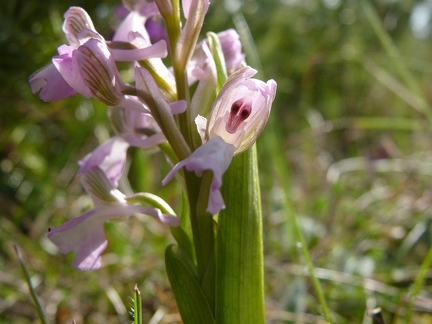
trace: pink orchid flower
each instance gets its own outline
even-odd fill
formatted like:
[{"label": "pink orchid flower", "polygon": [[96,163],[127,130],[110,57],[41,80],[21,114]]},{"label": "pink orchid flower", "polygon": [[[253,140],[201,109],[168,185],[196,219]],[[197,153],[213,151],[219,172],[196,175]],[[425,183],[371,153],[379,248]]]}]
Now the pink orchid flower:
[{"label": "pink orchid flower", "polygon": [[106,248],[108,243],[105,235],[103,223],[115,218],[122,218],[140,213],[150,216],[167,225],[175,227],[179,225],[179,218],[172,215],[163,214],[159,209],[146,206],[128,204],[127,197],[118,190],[107,178],[103,170],[96,167],[82,177],[83,186],[92,197],[96,207],[75,218],[69,220],[62,225],[53,229],[49,229],[47,234],[49,239],[58,247],[63,255],[74,251],[75,255],[72,265],[73,268],[81,270],[93,270],[101,267],[101,255]]},{"label": "pink orchid flower", "polygon": [[[149,41],[141,46],[128,49],[110,48],[109,45],[101,35],[97,33],[89,16],[84,9],[77,7],[72,7],[64,14],[65,20],[63,26],[63,30],[70,45],[63,45],[58,48],[59,55],[53,57],[52,63],[41,69],[32,75],[29,80],[33,93],[40,92],[40,98],[45,101],[56,101],[79,93],[87,98],[94,97],[109,105],[117,105],[125,99],[124,90],[126,86],[120,77],[115,61],[134,61],[166,57],[167,53],[166,43],[162,40],[153,45]],[[139,34],[135,34],[125,41],[132,41],[136,38],[147,36]]]},{"label": "pink orchid flower", "polygon": [[171,180],[175,173],[184,167],[189,171],[193,172],[200,177],[205,170],[211,170],[213,175],[207,212],[217,214],[225,206],[220,190],[222,183],[222,177],[231,162],[233,156],[246,150],[252,146],[263,129],[268,119],[276,92],[276,83],[273,79],[266,82],[251,78],[257,71],[247,66],[231,74],[222,88],[212,106],[208,120],[201,116],[196,119],[198,129],[202,136],[204,144],[194,151],[189,157],[175,165],[163,181],[164,185]]}]

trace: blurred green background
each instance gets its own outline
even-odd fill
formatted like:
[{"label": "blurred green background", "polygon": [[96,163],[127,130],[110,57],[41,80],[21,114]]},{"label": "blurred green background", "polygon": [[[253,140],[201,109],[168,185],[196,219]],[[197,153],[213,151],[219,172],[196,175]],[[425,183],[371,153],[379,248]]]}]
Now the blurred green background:
[{"label": "blurred green background", "polygon": [[[432,127],[432,48],[431,27],[432,1],[386,0],[373,1],[333,0],[264,0],[228,1],[213,0],[203,31],[221,31],[231,27],[237,28],[242,36],[248,63],[260,71],[260,78],[277,80],[278,92],[269,123],[258,143],[263,201],[267,313],[268,323],[319,323],[322,319],[320,309],[292,224],[292,217],[298,217],[329,306],[336,323],[372,323],[371,310],[380,306],[386,323],[432,323],[432,273],[430,269],[432,232]],[[131,218],[124,222],[106,224],[109,245],[103,259],[104,267],[96,272],[80,272],[69,269],[73,255],[62,256],[45,237],[45,231],[92,207],[91,201],[74,177],[79,160],[110,135],[105,106],[97,102],[77,97],[47,104],[31,93],[27,80],[32,73],[46,64],[65,41],[61,28],[63,13],[72,5],[86,8],[99,32],[109,39],[118,21],[113,17],[118,1],[31,1],[7,0],[0,3],[0,216],[0,323],[38,323],[37,317],[13,248],[16,244],[22,253],[36,290],[50,323],[123,323],[128,323],[133,288],[136,282],[143,295],[146,323],[178,323],[179,317],[165,274],[163,258],[165,246],[172,240],[166,228],[147,218]],[[159,183],[169,168],[159,154],[148,155],[131,149],[130,182],[134,189],[157,193],[175,205],[178,201],[178,189],[173,184],[162,189]]]}]

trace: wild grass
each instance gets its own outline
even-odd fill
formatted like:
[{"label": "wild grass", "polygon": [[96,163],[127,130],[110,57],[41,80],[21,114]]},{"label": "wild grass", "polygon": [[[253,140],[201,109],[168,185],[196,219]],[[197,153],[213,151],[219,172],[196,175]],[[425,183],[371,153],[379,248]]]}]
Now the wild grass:
[{"label": "wild grass", "polygon": [[[242,35],[250,63],[260,67],[260,77],[276,79],[278,92],[269,123],[258,142],[264,229],[266,306],[268,323],[321,323],[327,310],[335,323],[379,323],[375,309],[379,307],[386,323],[429,323],[432,319],[432,240],[432,190],[431,90],[432,68],[430,36],[416,37],[409,24],[415,3],[408,1],[261,1],[244,1],[240,12],[231,12],[222,1],[213,1],[204,29],[216,31],[237,27]],[[30,93],[27,77],[50,60],[64,40],[60,28],[63,13],[69,5],[83,6],[93,18],[97,29],[108,37],[115,21],[109,16],[118,1],[69,1],[7,2],[0,11],[0,85],[1,112],[0,125],[0,207],[0,323],[37,323],[38,315],[14,249],[17,245],[48,323],[125,323],[129,323],[135,283],[141,292],[144,323],[177,323],[179,318],[164,268],[164,249],[173,240],[165,227],[145,217],[133,217],[123,222],[105,224],[109,245],[103,259],[104,267],[94,272],[81,272],[70,269],[72,255],[61,255],[45,236],[46,228],[57,226],[92,206],[75,176],[77,161],[110,135],[104,105],[77,97],[47,105]],[[161,188],[160,181],[170,168],[160,155],[131,150],[130,177],[122,186],[160,194],[176,208],[181,202],[179,188],[172,184]]]}]

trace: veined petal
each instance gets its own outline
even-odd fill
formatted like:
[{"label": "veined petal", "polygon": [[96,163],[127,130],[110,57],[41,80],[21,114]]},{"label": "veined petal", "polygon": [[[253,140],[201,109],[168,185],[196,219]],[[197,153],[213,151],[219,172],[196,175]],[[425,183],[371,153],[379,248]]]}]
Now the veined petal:
[{"label": "veined petal", "polygon": [[98,206],[105,205],[106,203],[119,202],[123,203],[126,202],[125,195],[118,190],[107,177],[104,171],[99,167],[93,167],[89,172],[82,174],[81,179],[82,185],[86,191],[91,197],[95,205]]},{"label": "veined petal", "polygon": [[114,61],[105,43],[93,38],[91,38],[84,44],[75,51],[73,57],[75,61],[85,85],[88,87],[93,96],[105,104],[113,106],[119,104],[124,96],[122,91],[125,86],[121,78]]},{"label": "veined petal", "polygon": [[215,137],[196,149],[189,157],[181,161],[175,165],[162,182],[163,185],[167,184],[180,169],[184,167],[189,171],[194,172],[197,176],[201,176],[205,170],[209,170],[213,172],[213,177],[210,189],[209,203],[207,209],[208,212],[214,215],[226,207],[225,206],[220,191],[222,183],[222,177],[231,162],[235,149],[233,145],[225,142],[221,137]]},{"label": "veined petal", "polygon": [[65,20],[62,27],[66,37],[68,40],[70,45],[76,48],[80,46],[80,41],[78,36],[80,32],[86,29],[96,32],[96,30],[90,17],[85,10],[79,7],[70,7],[64,15]]},{"label": "veined petal", "polygon": [[107,245],[107,241],[103,226],[104,222],[108,221],[114,218],[129,216],[139,213],[148,215],[153,217],[165,224],[172,226],[179,226],[179,219],[171,215],[162,214],[159,209],[144,206],[134,205],[129,205],[121,203],[114,203],[90,210],[78,217],[70,220],[58,227],[48,231],[48,237],[53,243],[57,245],[61,252],[64,254],[71,252],[75,252],[75,257],[71,267],[82,270],[93,270],[101,267],[101,255]]}]

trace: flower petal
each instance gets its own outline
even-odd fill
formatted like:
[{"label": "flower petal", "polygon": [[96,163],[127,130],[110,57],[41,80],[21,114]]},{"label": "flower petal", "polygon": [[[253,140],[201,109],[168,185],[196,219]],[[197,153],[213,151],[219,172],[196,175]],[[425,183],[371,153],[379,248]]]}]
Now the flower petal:
[{"label": "flower petal", "polygon": [[204,117],[200,115],[198,115],[195,119],[195,123],[197,127],[197,130],[201,138],[202,142],[203,143],[207,141],[206,136],[206,131],[207,119]]},{"label": "flower petal", "polygon": [[109,111],[109,115],[112,126],[118,135],[124,139],[132,146],[140,147],[145,149],[150,148],[163,143],[166,142],[166,139],[152,116],[145,113],[140,113],[133,110],[125,109],[121,107],[110,107]]},{"label": "flower petal", "polygon": [[184,100],[177,100],[179,101],[170,102],[169,104],[171,111],[173,115],[178,114],[180,114],[186,111],[187,107],[187,102]]},{"label": "flower petal", "polygon": [[163,185],[167,184],[180,169],[184,167],[189,171],[193,171],[197,176],[201,176],[205,169],[213,172],[213,177],[210,189],[209,203],[207,209],[208,212],[214,215],[226,207],[225,206],[220,191],[222,183],[222,177],[231,162],[235,149],[233,145],[225,142],[221,137],[215,137],[196,149],[189,157],[181,161],[175,165],[162,182]]},{"label": "flower petal", "polygon": [[136,97],[135,96],[125,95],[117,106],[128,110],[132,110],[139,113],[143,113],[150,114],[150,112],[146,106]]},{"label": "flower petal", "polygon": [[126,5],[131,12],[129,13],[117,29],[112,41],[122,41],[129,42],[129,34],[135,32],[136,32],[142,35],[142,37],[146,39],[150,46],[150,41],[148,33],[145,27],[145,23],[147,19],[159,13],[158,8],[154,2],[140,1],[136,1],[130,5]]},{"label": "flower petal", "polygon": [[58,48],[59,55],[53,57],[52,62],[66,82],[76,91],[88,99],[93,95],[85,84],[83,79],[79,71],[79,68],[76,62],[73,58],[73,52],[76,50],[73,46],[63,45]]},{"label": "flower petal", "polygon": [[118,190],[116,186],[108,179],[106,173],[99,167],[94,167],[88,172],[81,175],[80,179],[81,183],[85,190],[91,197],[95,206],[100,206],[115,202],[125,203],[126,202],[124,194]]},{"label": "flower petal", "polygon": [[55,101],[69,97],[73,96],[77,93],[64,79],[55,66],[51,63],[33,74],[29,79],[30,85],[33,93],[36,93],[41,90],[39,96],[43,101],[47,102],[51,101]]},{"label": "flower petal", "polygon": [[149,215],[170,226],[179,226],[179,220],[176,216],[162,214],[159,209],[143,206],[114,203],[88,211],[76,218],[70,220],[58,227],[48,231],[48,238],[55,243],[63,254],[71,252],[75,252],[75,257],[71,267],[82,270],[93,270],[101,267],[101,255],[107,245],[107,241],[104,230],[103,223],[111,219],[128,216],[138,213]]},{"label": "flower petal", "polygon": [[219,33],[217,35],[219,38],[224,55],[228,74],[230,74],[236,71],[241,68],[245,60],[245,54],[242,54],[242,45],[240,41],[240,37],[235,29],[229,29]]},{"label": "flower petal", "polygon": [[98,146],[94,151],[90,153],[79,162],[80,168],[76,174],[79,175],[90,172],[94,167],[100,167],[105,173],[107,177],[115,188],[118,186],[118,182],[123,172],[126,161],[126,152],[129,147],[129,143],[120,137],[119,136],[115,136]]},{"label": "flower petal", "polygon": [[198,114],[207,115],[216,96],[217,82],[217,72],[215,63],[207,43],[203,43],[201,48],[202,50],[202,58],[198,60],[192,73],[199,81],[198,85],[192,98],[190,108],[191,112],[191,116],[195,118]]},{"label": "flower petal", "polygon": [[125,86],[121,78],[114,61],[109,51],[105,42],[95,38],[91,38],[87,41],[74,52],[73,56],[73,60],[76,61],[76,66],[79,70],[85,86],[89,89],[94,97],[108,105],[114,106],[120,103],[123,97],[123,93],[122,91]]},{"label": "flower petal", "polygon": [[62,28],[64,32],[66,37],[68,40],[70,45],[76,48],[80,46],[80,41],[78,37],[78,34],[85,29],[87,29],[96,32],[96,30],[90,17],[86,11],[82,8],[78,7],[71,7],[65,12],[64,16],[65,20]]},{"label": "flower petal", "polygon": [[156,43],[147,47],[143,48],[131,49],[118,49],[110,48],[110,51],[115,61],[136,61],[145,60],[153,58],[165,58],[168,54],[166,42],[163,40],[161,40]]},{"label": "flower petal", "polygon": [[183,0],[182,3],[183,14],[186,20],[187,18],[188,20],[190,8],[192,1],[193,0]]}]

